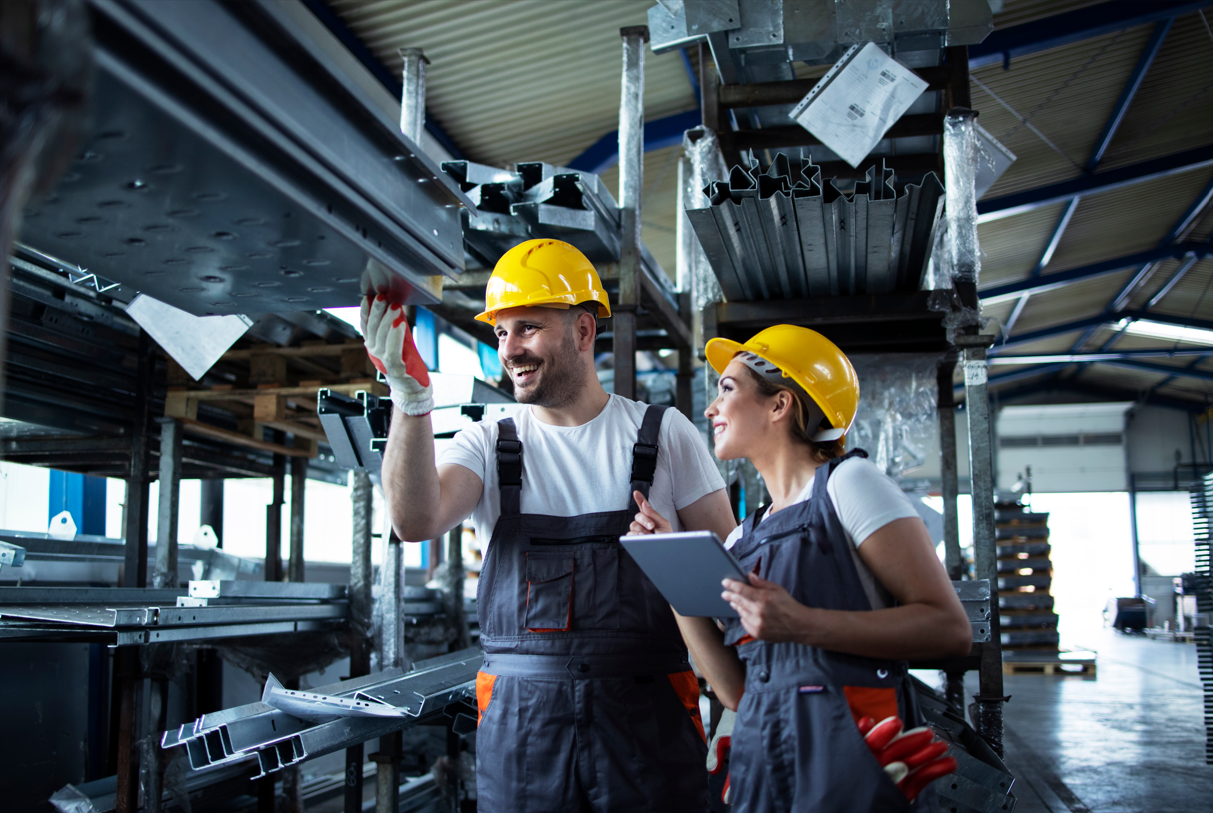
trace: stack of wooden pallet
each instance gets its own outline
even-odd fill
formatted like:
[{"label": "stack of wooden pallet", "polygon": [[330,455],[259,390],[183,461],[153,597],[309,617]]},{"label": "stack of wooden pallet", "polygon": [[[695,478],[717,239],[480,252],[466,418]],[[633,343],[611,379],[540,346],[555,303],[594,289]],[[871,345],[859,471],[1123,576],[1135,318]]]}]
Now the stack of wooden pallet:
[{"label": "stack of wooden pallet", "polygon": [[1051,593],[1052,567],[1047,513],[1031,513],[1018,503],[999,503],[996,508],[999,603],[1002,647],[1004,651],[1021,651],[1041,654],[1052,653],[1055,658],[1059,646],[1058,617],[1054,610],[1054,599]]}]

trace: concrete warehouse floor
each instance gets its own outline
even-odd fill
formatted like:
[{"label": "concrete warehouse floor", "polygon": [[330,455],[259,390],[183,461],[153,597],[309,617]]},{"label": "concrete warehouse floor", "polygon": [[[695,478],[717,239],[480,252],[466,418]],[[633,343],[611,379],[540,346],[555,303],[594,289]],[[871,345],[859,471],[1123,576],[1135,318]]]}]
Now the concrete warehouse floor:
[{"label": "concrete warehouse floor", "polygon": [[[1018,779],[1013,791],[1019,801],[1015,813],[1089,813],[1204,811],[1213,809],[1213,766],[1205,765],[1203,702],[1195,645],[1153,641],[1100,628],[1078,638],[1085,648],[1098,651],[1097,677],[1026,675],[1005,678],[1005,693],[1012,697],[1006,708],[1006,763]],[[970,695],[977,691],[976,674],[971,674],[967,688]]]}]

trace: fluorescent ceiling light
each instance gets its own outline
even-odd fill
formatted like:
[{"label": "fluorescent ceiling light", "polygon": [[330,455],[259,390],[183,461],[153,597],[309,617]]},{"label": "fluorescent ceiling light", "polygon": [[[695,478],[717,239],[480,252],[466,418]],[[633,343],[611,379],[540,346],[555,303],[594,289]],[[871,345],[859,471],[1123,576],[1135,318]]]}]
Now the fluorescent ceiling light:
[{"label": "fluorescent ceiling light", "polygon": [[1175,325],[1144,319],[1135,320],[1123,319],[1117,326],[1128,334],[1157,339],[1213,346],[1213,330]]}]

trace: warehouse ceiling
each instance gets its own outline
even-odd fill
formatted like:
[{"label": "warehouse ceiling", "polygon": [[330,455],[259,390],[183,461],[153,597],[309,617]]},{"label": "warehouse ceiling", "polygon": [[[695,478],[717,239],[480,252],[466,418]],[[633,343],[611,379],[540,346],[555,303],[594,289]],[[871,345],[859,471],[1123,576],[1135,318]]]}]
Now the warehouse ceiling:
[{"label": "warehouse ceiling", "polygon": [[[1184,325],[1213,329],[1213,259],[1192,255],[1131,264],[1124,258],[1176,243],[1205,243],[1213,230],[1213,28],[1213,3],[1201,14],[1197,4],[1078,2],[1071,0],[1004,0],[991,36],[1045,42],[1024,54],[972,68],[972,102],[982,126],[1019,158],[983,197],[982,204],[1109,171],[1122,171],[1131,181],[1113,188],[1105,184],[1074,202],[1037,200],[1011,214],[984,215],[981,225],[983,308],[1000,343],[993,348],[992,389],[1002,402],[1130,399],[1203,411],[1213,395],[1213,358],[1213,335],[1178,334]],[[398,72],[400,47],[422,47],[429,59],[427,106],[431,122],[467,160],[502,166],[529,160],[568,165],[618,125],[621,26],[645,25],[652,0],[328,0],[327,9],[308,1],[390,73]],[[648,151],[644,165],[643,239],[668,273],[675,268],[677,159],[680,146]],[[646,54],[645,119],[654,120],[699,109],[693,82],[694,54]],[[1049,41],[1052,24],[1128,18],[1128,23],[1059,43]],[[1132,6],[1144,15],[1170,5],[1180,12],[1173,18],[1134,24]],[[1148,162],[1182,154],[1164,173]],[[1011,364],[1011,356],[1033,356],[1033,364]],[[602,177],[614,187],[617,171],[608,168]]]}]

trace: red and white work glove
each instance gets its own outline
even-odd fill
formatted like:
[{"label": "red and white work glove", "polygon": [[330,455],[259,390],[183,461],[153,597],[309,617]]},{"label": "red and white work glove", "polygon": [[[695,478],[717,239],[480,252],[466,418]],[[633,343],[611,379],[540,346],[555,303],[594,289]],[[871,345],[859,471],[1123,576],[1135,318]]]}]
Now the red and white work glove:
[{"label": "red and white work glove", "polygon": [[[728,765],[731,746],[731,736],[736,722],[736,712],[726,708],[722,712],[709,747],[706,763],[709,776],[709,788],[714,793],[718,788],[721,801],[726,805],[731,804],[731,791]],[[719,776],[723,772],[723,779]]]},{"label": "red and white work glove", "polygon": [[956,770],[958,765],[954,758],[945,756],[948,749],[947,743],[935,739],[934,731],[928,725],[902,732],[902,722],[897,716],[891,716],[877,724],[870,716],[858,720],[859,730],[866,743],[886,773],[911,801],[931,782]]},{"label": "red and white work glove", "polygon": [[396,408],[407,415],[416,416],[425,415],[433,410],[432,390],[428,371],[416,348],[401,304],[390,300],[383,292],[364,296],[361,309],[361,322],[365,345],[371,361],[378,370],[383,373],[391,390],[390,397]]}]

